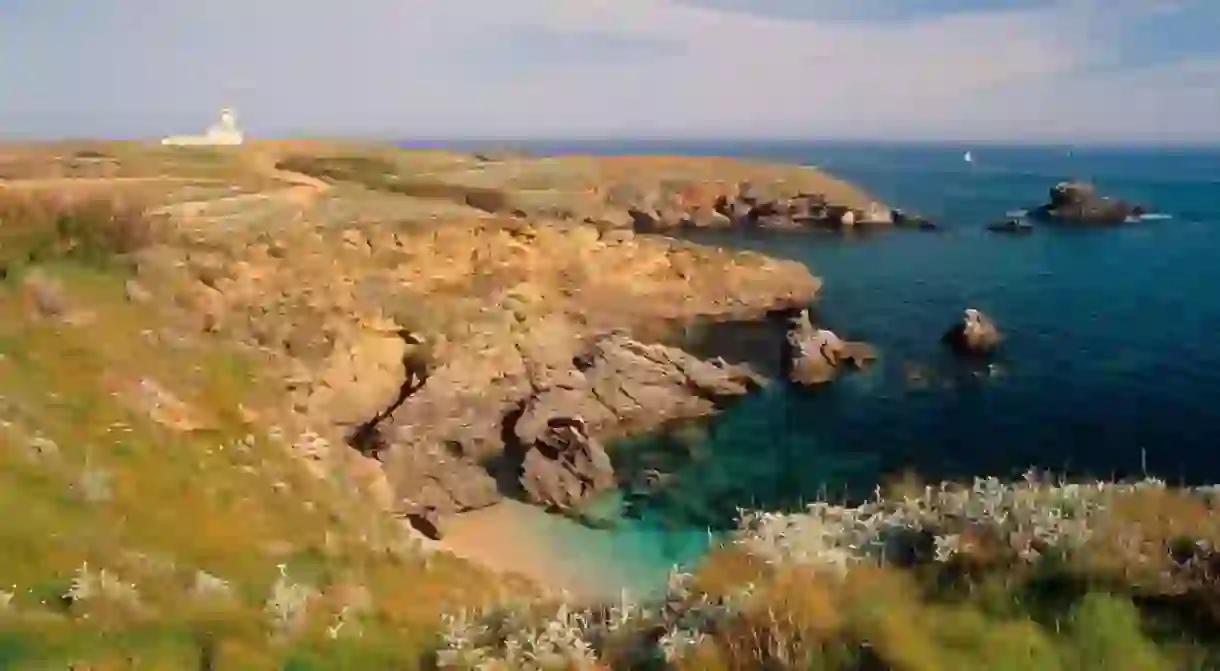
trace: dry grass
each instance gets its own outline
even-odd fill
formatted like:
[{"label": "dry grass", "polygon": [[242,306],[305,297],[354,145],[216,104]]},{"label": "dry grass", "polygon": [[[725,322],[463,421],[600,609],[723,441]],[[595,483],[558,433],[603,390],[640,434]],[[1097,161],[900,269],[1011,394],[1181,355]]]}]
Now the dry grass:
[{"label": "dry grass", "polygon": [[0,146],[0,181],[13,179],[15,183],[38,180],[54,180],[66,182],[90,180],[151,180],[159,178],[214,180],[256,188],[271,186],[274,182],[257,163],[255,153],[243,148],[165,147],[138,142],[105,142],[67,141],[61,142]]},{"label": "dry grass", "polygon": [[[178,333],[152,309],[125,301],[122,275],[66,256],[39,265],[39,274],[57,282],[67,303],[92,315],[80,325],[32,316],[16,285],[0,285],[0,510],[22,512],[0,516],[0,573],[6,606],[0,614],[0,668],[65,668],[70,662],[96,668],[200,668],[202,657],[212,655],[214,668],[415,668],[430,644],[440,614],[450,607],[472,606],[529,588],[506,578],[493,579],[451,556],[427,554],[408,540],[397,525],[376,511],[338,458],[317,475],[291,447],[297,437],[276,428],[279,398],[259,362],[212,339]],[[165,409],[188,408],[193,422],[165,421]],[[88,588],[83,599],[64,601],[74,580]],[[301,617],[274,618],[270,601],[289,614]],[[150,406],[147,390],[159,389]]]},{"label": "dry grass", "polygon": [[296,172],[337,182],[353,182],[370,189],[389,192],[416,198],[449,201],[490,213],[506,212],[512,209],[510,196],[502,190],[450,183],[426,176],[403,175],[398,164],[384,157],[359,155],[321,156],[294,155],[283,158],[275,165],[278,169]]},{"label": "dry grass", "polygon": [[120,199],[112,195],[78,197],[60,192],[29,192],[0,190],[0,275],[5,275],[18,266],[69,258],[96,264],[103,264],[136,252],[154,243],[157,238],[157,222],[147,215],[144,206],[137,201]]}]

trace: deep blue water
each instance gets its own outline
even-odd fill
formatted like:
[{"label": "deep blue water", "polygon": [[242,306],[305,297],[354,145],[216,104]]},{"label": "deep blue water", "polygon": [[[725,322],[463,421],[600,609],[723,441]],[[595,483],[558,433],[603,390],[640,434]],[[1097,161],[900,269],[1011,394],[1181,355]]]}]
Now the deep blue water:
[{"label": "deep blue water", "polygon": [[[1171,481],[1220,482],[1220,426],[1212,409],[1220,397],[1220,218],[1220,153],[1046,148],[975,148],[973,165],[963,161],[960,147],[874,147],[840,145],[776,148],[768,156],[818,165],[866,188],[888,203],[928,215],[945,228],[944,234],[899,231],[853,240],[823,236],[720,237],[722,242],[801,260],[826,281],[818,308],[824,321],[843,335],[873,342],[883,350],[882,366],[811,394],[778,387],[729,411],[712,429],[712,450],[730,482],[749,477],[748,487],[726,486],[705,496],[720,516],[746,493],[761,507],[789,507],[824,490],[867,490],[886,475],[907,467],[925,476],[1014,475],[1030,466],[1100,476],[1135,474],[1144,468]],[[1105,192],[1144,204],[1169,217],[1112,229],[1074,230],[1042,226],[1030,236],[1000,236],[983,228],[1007,211],[1040,203],[1053,183],[1073,177],[1091,179]],[[967,306],[982,309],[996,319],[1007,336],[995,375],[979,378],[945,354],[937,338]],[[905,373],[913,364],[931,370],[931,384],[913,386]],[[705,491],[716,478],[705,470],[690,480],[692,489]]]},{"label": "deep blue water", "polygon": [[[732,408],[712,423],[664,494],[636,501],[637,524],[689,530],[724,526],[738,506],[791,509],[824,493],[867,491],[888,475],[909,467],[924,476],[1014,475],[1032,466],[1079,475],[1132,475],[1146,469],[1172,482],[1220,482],[1220,150],[1099,149],[1054,147],[973,147],[974,164],[961,160],[966,147],[929,145],[625,143],[534,147],[539,152],[662,153],[746,155],[819,166],[874,193],[882,202],[929,216],[945,229],[940,234],[896,230],[862,239],[793,234],[754,238],[732,233],[704,239],[803,261],[826,282],[817,309],[825,323],[845,337],[871,341],[883,351],[880,365],[810,394],[776,385]],[[1092,180],[1102,192],[1140,203],[1170,217],[1117,228],[1074,230],[1042,226],[1029,236],[1005,236],[983,228],[1009,211],[1041,203],[1051,185],[1068,177]],[[969,306],[990,313],[1006,334],[997,375],[980,377],[945,354],[937,338]],[[906,373],[914,364],[930,371],[928,384],[911,384]],[[660,441],[645,440],[627,460],[637,462]]]}]

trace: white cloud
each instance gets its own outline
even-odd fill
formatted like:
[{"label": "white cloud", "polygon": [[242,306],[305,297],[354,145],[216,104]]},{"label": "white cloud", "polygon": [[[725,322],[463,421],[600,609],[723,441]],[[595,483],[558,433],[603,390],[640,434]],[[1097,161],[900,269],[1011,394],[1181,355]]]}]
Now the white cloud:
[{"label": "white cloud", "polygon": [[[1220,107],[1215,96],[1181,80],[1191,62],[1145,71],[1088,72],[1113,62],[1115,35],[1132,15],[1164,10],[1165,2],[1072,0],[1020,10],[950,14],[905,21],[795,20],[662,0],[435,0],[335,3],[318,0],[208,1],[168,0],[98,0],[87,13],[89,30],[80,33],[80,12],[40,15],[32,11],[0,25],[0,78],[24,89],[0,110],[0,127],[62,133],[66,123],[86,132],[157,134],[201,117],[226,98],[238,104],[252,130],[458,135],[682,134],[686,135],[905,136],[970,134],[1020,136],[1058,133],[1124,134],[1171,126],[1199,135],[1220,136]],[[1190,99],[1189,110],[1171,103],[1174,98]],[[843,0],[805,0],[833,5]]]}]

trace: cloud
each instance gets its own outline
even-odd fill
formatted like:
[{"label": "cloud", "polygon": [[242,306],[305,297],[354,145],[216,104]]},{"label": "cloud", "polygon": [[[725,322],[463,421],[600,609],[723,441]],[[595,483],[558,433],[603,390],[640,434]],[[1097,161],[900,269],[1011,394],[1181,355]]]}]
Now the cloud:
[{"label": "cloud", "polygon": [[900,3],[887,0],[677,0],[682,4],[726,11],[732,11],[785,19],[865,21],[906,21],[966,13],[991,13],[1009,10],[1027,10],[1054,6],[1056,0],[906,0]]},{"label": "cloud", "polygon": [[19,5],[0,0],[0,79],[19,92],[0,104],[0,134],[154,135],[204,124],[211,110],[223,103],[237,105],[251,131],[451,136],[677,135],[915,137],[992,136],[1033,138],[1077,134],[1094,138],[1153,134],[1168,126],[1192,137],[1220,139],[1220,100],[1197,84],[1214,64],[1211,41],[1155,38],[1185,20],[1197,26],[1220,17],[1220,9],[1199,0],[1031,0],[914,0],[909,3],[857,0],[435,0],[335,3],[318,0],[155,0],[97,0],[82,6],[58,0]]}]

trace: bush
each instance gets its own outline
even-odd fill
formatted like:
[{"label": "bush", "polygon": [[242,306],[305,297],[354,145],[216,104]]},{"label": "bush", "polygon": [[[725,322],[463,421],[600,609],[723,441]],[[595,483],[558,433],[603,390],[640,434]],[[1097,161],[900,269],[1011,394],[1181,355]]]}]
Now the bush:
[{"label": "bush", "polygon": [[155,226],[143,207],[110,196],[74,197],[60,193],[25,193],[0,191],[0,276],[6,276],[14,269],[27,264],[63,259],[74,259],[97,265],[106,265],[116,258],[131,254],[152,244],[155,240]]}]

